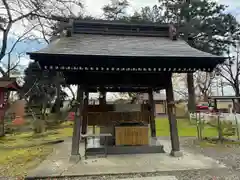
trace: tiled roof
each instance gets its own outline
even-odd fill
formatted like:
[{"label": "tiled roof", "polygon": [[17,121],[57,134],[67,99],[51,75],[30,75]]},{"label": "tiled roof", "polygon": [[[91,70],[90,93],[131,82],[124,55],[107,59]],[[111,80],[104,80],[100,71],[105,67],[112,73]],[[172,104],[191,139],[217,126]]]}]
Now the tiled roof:
[{"label": "tiled roof", "polygon": [[14,82],[10,81],[0,81],[0,86],[1,88],[5,88],[12,84]]},{"label": "tiled roof", "polygon": [[5,78],[0,78],[0,87],[3,88],[7,88],[12,90],[16,90],[16,89],[20,88],[18,84],[16,83],[16,79],[15,78],[3,79]]},{"label": "tiled roof", "polygon": [[124,56],[155,57],[211,57],[215,58],[219,57],[200,51],[189,46],[186,42],[182,40],[178,40],[174,41],[169,38],[165,37],[154,37],[132,36],[109,35],[87,34],[74,34],[70,37],[63,37],[54,41],[47,47],[37,52],[38,53],[49,54],[84,55],[92,55],[115,56]]}]

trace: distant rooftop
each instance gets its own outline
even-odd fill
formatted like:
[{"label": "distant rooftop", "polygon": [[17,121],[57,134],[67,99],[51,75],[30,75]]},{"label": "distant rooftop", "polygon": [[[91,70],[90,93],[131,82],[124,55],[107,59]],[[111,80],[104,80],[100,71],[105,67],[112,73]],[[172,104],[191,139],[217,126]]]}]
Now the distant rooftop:
[{"label": "distant rooftop", "polygon": [[[156,101],[165,101],[166,99],[166,95],[165,91],[161,91],[159,92],[154,92],[153,95],[153,99]],[[144,93],[140,95],[140,99],[144,100],[148,100],[148,93]],[[180,98],[178,94],[176,93],[174,93],[174,99],[176,100],[180,100]]]},{"label": "distant rooftop", "polygon": [[212,99],[221,100],[229,100],[236,99],[240,99],[240,96],[211,96],[209,97],[208,98],[208,99]]}]

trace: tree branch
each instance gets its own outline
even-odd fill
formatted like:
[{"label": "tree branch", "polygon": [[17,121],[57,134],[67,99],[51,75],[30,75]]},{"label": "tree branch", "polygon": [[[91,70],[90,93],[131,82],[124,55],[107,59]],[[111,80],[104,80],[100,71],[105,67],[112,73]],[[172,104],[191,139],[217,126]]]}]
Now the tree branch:
[{"label": "tree branch", "polygon": [[39,7],[26,14],[24,14],[20,16],[13,20],[12,19],[12,23],[14,23],[18,21],[28,17],[32,15],[33,15],[34,12],[36,12],[41,8]]},{"label": "tree branch", "polygon": [[10,23],[12,23],[12,16],[10,10],[10,8],[6,0],[2,0],[3,3],[6,11],[7,11],[9,22]]},{"label": "tree branch", "polygon": [[11,54],[15,47],[16,47],[17,43],[21,41],[21,39],[29,33],[35,28],[39,25],[36,25],[30,28],[30,29],[26,31],[20,36],[19,36],[12,46],[8,53],[9,54]]}]

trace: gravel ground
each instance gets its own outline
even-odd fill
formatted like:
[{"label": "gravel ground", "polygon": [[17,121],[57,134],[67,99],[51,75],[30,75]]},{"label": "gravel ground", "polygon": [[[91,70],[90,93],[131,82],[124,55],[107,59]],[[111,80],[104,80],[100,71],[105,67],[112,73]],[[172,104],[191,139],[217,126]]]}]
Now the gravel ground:
[{"label": "gravel ground", "polygon": [[185,148],[186,148],[190,151],[203,154],[204,155],[210,157],[219,161],[225,164],[230,168],[234,169],[235,170],[239,170],[240,172],[240,145],[238,144],[232,144],[222,145],[220,144],[215,146],[209,147],[200,147],[199,143],[194,139],[192,138],[182,138],[181,141],[181,145]]},{"label": "gravel ground", "polygon": [[137,177],[162,176],[166,175],[171,176],[175,176],[179,180],[240,180],[240,145],[219,145],[212,147],[200,147],[198,142],[193,138],[181,138],[180,141],[183,148],[194,153],[199,153],[217,160],[225,164],[229,168],[220,169],[198,170],[177,171],[165,172],[145,173],[117,175],[97,176],[75,177],[64,177],[60,179],[69,179],[92,180],[114,180],[120,178],[132,178]]},{"label": "gravel ground", "polygon": [[230,169],[220,170],[220,171],[216,169],[217,170],[210,169],[212,170],[192,170],[188,171],[162,172],[148,173],[128,174],[124,174],[100,176],[91,176],[71,177],[51,178],[54,179],[62,179],[67,180],[71,179],[72,180],[116,180],[120,178],[131,178],[142,177],[143,179],[144,180],[144,177],[166,176],[174,176],[179,180],[240,180],[240,172],[235,172],[234,170]]}]

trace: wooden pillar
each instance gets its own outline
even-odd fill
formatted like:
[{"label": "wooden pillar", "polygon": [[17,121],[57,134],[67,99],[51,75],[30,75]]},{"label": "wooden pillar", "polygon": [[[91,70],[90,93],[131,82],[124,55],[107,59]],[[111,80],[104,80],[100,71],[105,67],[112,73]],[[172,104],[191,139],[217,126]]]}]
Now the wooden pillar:
[{"label": "wooden pillar", "polygon": [[169,74],[168,81],[166,89],[167,103],[167,108],[169,123],[170,129],[170,133],[171,143],[172,149],[170,155],[177,157],[182,156],[182,154],[180,151],[180,146],[178,133],[177,122],[175,113],[174,108],[175,108],[174,101],[174,96],[173,91],[172,80],[171,78],[172,74]]},{"label": "wooden pillar", "polygon": [[83,116],[82,125],[82,134],[86,134],[87,133],[88,121],[88,106],[89,102],[88,104],[89,96],[89,92],[85,91],[84,100]]},{"label": "wooden pillar", "polygon": [[153,88],[149,89],[148,95],[149,99],[150,113],[150,123],[151,133],[151,137],[156,137],[156,132],[155,117],[155,104],[153,98],[153,89],[151,89]]},{"label": "wooden pillar", "polygon": [[77,102],[79,106],[79,109],[75,111],[79,111],[75,115],[74,125],[73,128],[72,145],[70,161],[74,162],[78,162],[81,158],[79,151],[80,140],[81,126],[82,113],[83,105],[83,91],[81,86],[79,84],[77,92]]}]

